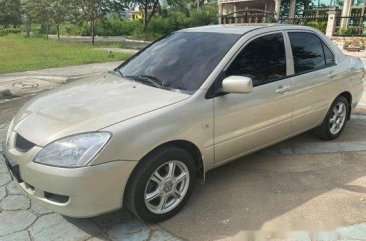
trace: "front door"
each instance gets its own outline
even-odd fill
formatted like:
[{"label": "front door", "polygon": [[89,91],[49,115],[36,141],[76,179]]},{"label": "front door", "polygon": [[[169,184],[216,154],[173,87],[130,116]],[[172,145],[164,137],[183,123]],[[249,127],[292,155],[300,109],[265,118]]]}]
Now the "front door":
[{"label": "front door", "polygon": [[241,51],[224,71],[225,76],[237,75],[250,77],[253,81],[254,90],[248,94],[230,94],[214,97],[214,121],[215,163],[229,161],[249,152],[253,151],[271,143],[275,142],[288,136],[291,131],[292,105],[291,89],[292,87],[292,78],[287,78],[286,57],[283,32],[276,32],[257,37],[251,40]]}]

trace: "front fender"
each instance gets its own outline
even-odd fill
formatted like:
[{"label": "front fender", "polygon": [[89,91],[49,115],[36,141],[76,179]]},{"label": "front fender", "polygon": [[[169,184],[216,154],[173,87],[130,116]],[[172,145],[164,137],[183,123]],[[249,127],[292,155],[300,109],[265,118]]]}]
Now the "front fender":
[{"label": "front fender", "polygon": [[147,154],[159,146],[165,143],[177,140],[182,140],[190,142],[197,146],[202,154],[202,159],[205,170],[210,170],[214,163],[213,134],[213,99],[208,99],[191,98],[173,105],[165,107],[107,127],[101,130],[111,132],[113,136],[104,149],[90,165],[96,165],[105,162],[115,160],[126,160],[139,161]]}]

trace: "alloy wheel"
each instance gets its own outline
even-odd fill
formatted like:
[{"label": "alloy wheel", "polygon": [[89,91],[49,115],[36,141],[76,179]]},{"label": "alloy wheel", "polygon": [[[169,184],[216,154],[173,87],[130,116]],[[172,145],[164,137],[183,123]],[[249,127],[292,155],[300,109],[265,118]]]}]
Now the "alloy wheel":
[{"label": "alloy wheel", "polygon": [[346,106],[343,102],[339,102],[333,109],[331,117],[329,121],[329,124],[330,132],[334,135],[338,134],[342,129],[344,125],[346,120],[346,116],[347,110]]},{"label": "alloy wheel", "polygon": [[163,214],[168,212],[175,208],[183,199],[186,194],[189,187],[190,178],[188,168],[182,161],[173,160],[165,163],[157,168],[151,176],[148,181],[145,189],[145,193],[144,197],[146,206],[150,211],[156,214]]}]

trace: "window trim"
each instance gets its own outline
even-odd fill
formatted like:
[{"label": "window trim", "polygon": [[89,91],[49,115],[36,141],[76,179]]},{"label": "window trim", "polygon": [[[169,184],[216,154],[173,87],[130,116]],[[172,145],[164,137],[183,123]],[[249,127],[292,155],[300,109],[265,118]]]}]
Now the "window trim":
[{"label": "window trim", "polygon": [[[325,44],[323,40],[322,42],[322,39],[319,40],[321,40],[323,52],[325,61],[325,66],[329,66],[334,64],[336,60],[335,61],[335,56],[332,51],[328,46],[328,45]],[[326,56],[325,51],[325,50],[324,46],[328,49],[331,54],[333,58],[333,63],[331,64],[327,64]]]},{"label": "window trim", "polygon": [[[208,99],[213,98],[224,95],[227,93],[223,93],[217,92],[218,89],[225,77],[225,73],[229,67],[230,67],[233,62],[246,46],[257,38],[278,33],[282,34],[283,39],[284,43],[285,56],[286,66],[286,76],[278,78],[274,80],[261,85],[255,86],[254,88],[264,85],[276,82],[281,80],[286,79],[291,77],[288,72],[289,68],[289,63],[288,59],[290,56],[288,52],[287,43],[288,39],[285,39],[288,37],[285,32],[284,30],[274,30],[267,32],[256,35],[246,40],[240,48],[232,55],[230,59],[225,66],[217,76],[215,81],[211,84],[210,88],[206,91],[205,98]],[[292,51],[291,53],[291,58],[292,56]]]},{"label": "window trim", "polygon": [[[292,60],[293,68],[293,74],[288,76],[289,77],[294,77],[306,74],[317,71],[322,70],[326,68],[333,67],[337,65],[337,63],[333,49],[327,44],[321,36],[315,32],[310,30],[286,30],[284,31],[287,37],[289,42],[288,43],[290,47],[289,49]],[[294,32],[299,33],[307,33],[315,35],[320,41],[321,43],[323,52],[324,60],[325,65],[320,67],[316,68],[303,72],[299,73],[295,73],[295,63],[293,54],[292,49],[291,42],[289,34]],[[327,65],[326,62],[324,49],[323,44],[327,47],[333,56],[334,60],[334,63],[332,64]]]}]

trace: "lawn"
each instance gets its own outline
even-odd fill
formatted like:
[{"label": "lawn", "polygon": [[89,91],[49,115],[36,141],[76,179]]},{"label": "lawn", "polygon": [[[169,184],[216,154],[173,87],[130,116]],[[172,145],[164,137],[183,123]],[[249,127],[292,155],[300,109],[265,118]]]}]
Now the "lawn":
[{"label": "lawn", "polygon": [[108,51],[97,51],[92,49],[96,48],[88,44],[76,43],[59,42],[55,40],[48,40],[44,38],[34,36],[27,38],[23,35],[10,35],[8,36],[0,36],[0,74],[14,72],[50,68],[94,63],[125,60],[127,59],[132,55],[120,53],[114,53],[111,57]]}]

